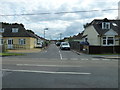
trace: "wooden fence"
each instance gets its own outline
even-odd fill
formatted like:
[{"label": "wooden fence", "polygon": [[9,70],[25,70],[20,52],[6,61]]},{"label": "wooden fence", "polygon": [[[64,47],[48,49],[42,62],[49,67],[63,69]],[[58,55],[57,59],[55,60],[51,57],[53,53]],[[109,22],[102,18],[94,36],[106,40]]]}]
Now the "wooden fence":
[{"label": "wooden fence", "polygon": [[71,42],[69,42],[71,47],[71,49],[72,49],[76,51],[85,53],[90,54],[96,54],[109,53],[120,53],[120,46],[99,46],[87,45],[83,45],[79,43],[81,42],[75,41]]}]

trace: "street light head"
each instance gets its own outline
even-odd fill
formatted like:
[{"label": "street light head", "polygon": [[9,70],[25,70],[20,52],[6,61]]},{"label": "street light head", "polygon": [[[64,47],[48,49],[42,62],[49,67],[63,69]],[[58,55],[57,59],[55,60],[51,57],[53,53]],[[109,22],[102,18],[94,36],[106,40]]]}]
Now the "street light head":
[{"label": "street light head", "polygon": [[44,30],[48,30],[48,28],[44,28]]}]

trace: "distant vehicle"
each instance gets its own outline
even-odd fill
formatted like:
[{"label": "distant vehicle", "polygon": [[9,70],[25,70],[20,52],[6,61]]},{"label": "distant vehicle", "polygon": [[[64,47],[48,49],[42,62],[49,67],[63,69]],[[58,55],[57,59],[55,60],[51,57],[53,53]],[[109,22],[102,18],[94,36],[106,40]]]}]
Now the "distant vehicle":
[{"label": "distant vehicle", "polygon": [[63,50],[70,50],[70,46],[68,42],[62,42],[60,46],[60,49]]},{"label": "distant vehicle", "polygon": [[36,48],[42,48],[43,47],[43,43],[41,42],[39,43],[37,43]]},{"label": "distant vehicle", "polygon": [[56,45],[59,46],[60,46],[61,42],[56,42]]}]

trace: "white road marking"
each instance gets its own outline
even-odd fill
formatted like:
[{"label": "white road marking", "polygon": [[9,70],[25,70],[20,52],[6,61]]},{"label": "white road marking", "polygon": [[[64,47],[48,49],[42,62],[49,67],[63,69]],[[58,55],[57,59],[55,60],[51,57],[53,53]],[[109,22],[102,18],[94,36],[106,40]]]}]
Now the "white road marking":
[{"label": "white road marking", "polygon": [[57,67],[57,65],[45,65],[33,64],[15,64],[18,66],[44,66],[53,67]]},{"label": "white road marking", "polygon": [[71,58],[71,60],[80,60],[77,58]]},{"label": "white road marking", "polygon": [[93,60],[101,60],[99,59],[90,59]]},{"label": "white road marking", "polygon": [[71,75],[69,74],[78,75],[90,75],[91,73],[78,72],[59,72],[47,71],[41,71],[29,70],[17,70],[5,69],[1,69],[4,71],[19,72],[25,72],[36,73],[40,73],[53,74],[67,74]]},{"label": "white road marking", "polygon": [[110,59],[101,59],[105,61],[110,61]]},{"label": "white road marking", "polygon": [[60,58],[62,61],[63,57],[62,59],[62,55],[59,49]]},{"label": "white road marking", "polygon": [[84,58],[80,59],[83,60],[88,60],[90,59]]},{"label": "white road marking", "polygon": [[45,52],[47,52],[46,50]]},{"label": "white road marking", "polygon": [[30,66],[43,67],[80,67],[82,66],[78,66],[74,65],[76,66],[70,65],[44,65],[32,64],[16,64],[16,66]]},{"label": "white road marking", "polygon": [[62,60],[68,60],[68,58],[62,58]]},{"label": "white road marking", "polygon": [[[62,61],[63,57],[62,59],[62,55],[60,51],[60,49],[59,51],[60,58]],[[57,47],[56,45],[57,49],[58,49],[60,48]]]}]

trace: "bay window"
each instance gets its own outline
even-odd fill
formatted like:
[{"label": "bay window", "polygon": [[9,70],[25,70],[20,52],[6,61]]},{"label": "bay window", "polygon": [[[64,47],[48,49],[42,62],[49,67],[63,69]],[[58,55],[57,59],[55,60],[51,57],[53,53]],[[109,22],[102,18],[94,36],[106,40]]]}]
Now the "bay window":
[{"label": "bay window", "polygon": [[114,45],[114,37],[103,37],[103,45],[107,46]]}]

